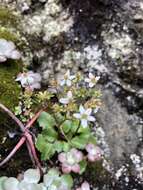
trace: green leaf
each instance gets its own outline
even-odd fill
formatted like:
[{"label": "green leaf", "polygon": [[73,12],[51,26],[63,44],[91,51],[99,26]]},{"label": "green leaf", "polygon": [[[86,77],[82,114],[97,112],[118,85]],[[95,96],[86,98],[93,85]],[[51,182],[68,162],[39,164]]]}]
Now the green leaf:
[{"label": "green leaf", "polygon": [[93,135],[91,135],[89,139],[89,142],[87,143],[91,143],[96,145],[97,144],[97,140],[95,136]]},{"label": "green leaf", "polygon": [[38,136],[36,144],[37,149],[41,152],[41,159],[44,160],[48,159],[54,155],[55,151],[54,147],[52,143],[49,143],[47,136],[46,138],[42,135],[41,134],[39,135]]},{"label": "green leaf", "polygon": [[67,120],[61,125],[63,126],[61,126],[65,134],[66,133],[67,133],[71,130],[72,126],[72,121],[68,120]]},{"label": "green leaf", "polygon": [[69,151],[71,147],[68,143],[63,141],[63,150],[64,152],[68,152]]},{"label": "green leaf", "polygon": [[41,157],[42,160],[49,160],[55,153],[55,148],[54,150],[53,144],[48,143],[47,146],[46,146],[44,151],[42,152]]},{"label": "green leaf", "polygon": [[45,112],[42,112],[39,117],[38,120],[38,122],[41,128],[42,127],[43,129],[47,129],[46,128],[55,126],[56,123],[54,117],[52,117],[49,113]]},{"label": "green leaf", "polygon": [[47,129],[42,131],[42,135],[45,137],[48,136],[54,138],[56,140],[58,138],[58,134],[54,128],[49,128],[51,127],[47,128]]},{"label": "green leaf", "polygon": [[63,142],[61,141],[56,141],[54,144],[54,149],[59,153],[63,151]]},{"label": "green leaf", "polygon": [[78,133],[84,133],[88,134],[86,133],[91,134],[90,128],[89,127],[85,128],[84,128],[81,126],[78,131]]},{"label": "green leaf", "polygon": [[57,113],[55,114],[56,120],[58,123],[62,123],[65,119],[65,118],[61,113]]},{"label": "green leaf", "polygon": [[79,122],[81,122],[79,120],[76,120],[72,121],[71,133],[72,131],[73,135],[77,130],[79,126]]},{"label": "green leaf", "polygon": [[73,185],[73,180],[71,176],[72,175],[66,174],[62,176],[61,177],[61,181],[66,184],[67,184],[67,185],[70,189]]},{"label": "green leaf", "polygon": [[81,134],[81,135],[74,137],[71,141],[72,145],[76,148],[80,149],[84,149],[86,145],[88,142],[90,135],[88,134]]},{"label": "green leaf", "polygon": [[81,174],[85,171],[87,164],[86,160],[83,160],[79,163],[80,167],[80,174]]}]

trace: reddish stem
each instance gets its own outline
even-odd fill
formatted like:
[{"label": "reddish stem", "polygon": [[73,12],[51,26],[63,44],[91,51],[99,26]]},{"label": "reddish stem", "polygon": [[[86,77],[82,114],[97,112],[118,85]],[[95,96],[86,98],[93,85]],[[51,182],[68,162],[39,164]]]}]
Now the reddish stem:
[{"label": "reddish stem", "polygon": [[0,164],[0,166],[1,166],[10,160],[10,159],[17,151],[22,145],[25,141],[26,139],[27,145],[27,149],[28,147],[29,154],[31,158],[32,162],[36,164],[42,174],[42,168],[36,153],[35,147],[31,136],[29,133],[29,131],[25,129],[29,129],[32,125],[37,119],[41,113],[43,111],[41,110],[37,113],[35,115],[26,125],[25,128],[22,122],[7,108],[4,105],[0,104],[0,108],[6,112],[18,125],[23,133],[24,133],[24,135],[20,140],[13,150],[11,152]]},{"label": "reddish stem", "polygon": [[31,150],[31,152],[34,158],[35,162],[41,173],[42,174],[43,173],[42,168],[42,167],[38,158],[37,155],[34,144],[32,138],[32,136],[27,132],[26,131],[25,135],[27,138],[27,142],[28,140]]},{"label": "reddish stem", "polygon": [[0,164],[0,166],[1,166],[8,162],[11,158],[18,150],[24,143],[26,139],[26,138],[27,137],[23,136],[14,148],[9,154]]},{"label": "reddish stem", "polygon": [[43,110],[40,110],[40,111],[36,113],[32,119],[28,122],[24,128],[25,129],[29,129],[37,119],[40,115]]}]

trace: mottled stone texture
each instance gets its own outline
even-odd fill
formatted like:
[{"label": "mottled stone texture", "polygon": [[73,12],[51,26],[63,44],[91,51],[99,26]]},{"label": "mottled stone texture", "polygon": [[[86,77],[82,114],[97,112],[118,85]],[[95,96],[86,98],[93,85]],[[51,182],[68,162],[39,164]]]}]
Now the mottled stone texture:
[{"label": "mottled stone texture", "polygon": [[[105,131],[105,138],[110,150],[109,158],[112,160],[113,167],[117,168],[128,160],[131,153],[137,153],[143,158],[142,142],[143,114],[143,72],[142,74],[143,62],[142,49],[143,45],[142,41],[143,37],[143,4],[142,0],[85,0],[87,1],[79,0],[70,1],[64,0],[49,0],[45,1],[23,0],[11,0],[7,1],[1,0],[0,3],[9,7],[15,11],[21,17],[19,22],[23,38],[26,39],[27,48],[23,49],[23,59],[25,64],[41,73],[43,78],[43,84],[47,86],[49,78],[53,75],[59,76],[63,74],[68,67],[74,72],[81,70],[85,75],[90,71],[101,76],[100,85],[103,95],[103,105],[98,115],[99,126],[102,126]],[[133,189],[134,185],[129,187]]]}]

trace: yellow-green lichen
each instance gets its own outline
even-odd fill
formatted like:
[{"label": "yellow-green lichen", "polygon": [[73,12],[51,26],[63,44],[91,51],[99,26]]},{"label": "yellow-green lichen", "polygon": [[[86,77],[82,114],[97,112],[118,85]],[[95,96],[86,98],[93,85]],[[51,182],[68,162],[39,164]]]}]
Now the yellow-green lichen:
[{"label": "yellow-green lichen", "polygon": [[16,27],[18,23],[19,18],[17,14],[13,11],[6,7],[0,7],[0,24],[3,26],[8,26],[12,25],[14,27],[15,26]]}]

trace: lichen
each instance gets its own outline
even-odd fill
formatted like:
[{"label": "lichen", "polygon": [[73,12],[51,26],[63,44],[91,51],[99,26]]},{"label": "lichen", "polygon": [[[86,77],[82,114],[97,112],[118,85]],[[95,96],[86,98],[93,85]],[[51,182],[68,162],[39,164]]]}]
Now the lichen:
[{"label": "lichen", "polygon": [[0,7],[0,24],[3,26],[11,26],[12,24],[13,28],[15,26],[16,27],[18,23],[18,15],[13,11],[6,7]]}]

